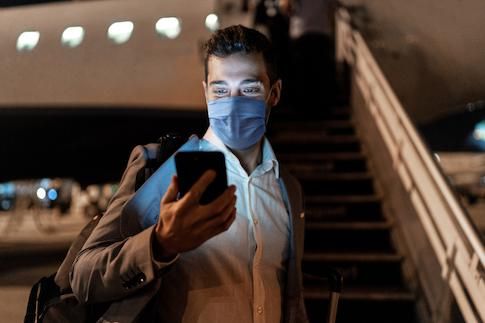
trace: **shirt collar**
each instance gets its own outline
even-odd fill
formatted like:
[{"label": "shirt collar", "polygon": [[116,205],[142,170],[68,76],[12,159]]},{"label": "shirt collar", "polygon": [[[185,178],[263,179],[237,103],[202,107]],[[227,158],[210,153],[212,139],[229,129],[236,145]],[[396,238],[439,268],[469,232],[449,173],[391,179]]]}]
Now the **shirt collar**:
[{"label": "shirt collar", "polygon": [[[273,169],[275,173],[275,177],[278,179],[280,175],[279,163],[268,139],[265,136],[263,140],[262,151],[262,162],[257,166],[263,166],[266,171]],[[240,164],[238,159],[224,144],[217,136],[212,130],[210,126],[209,126],[206,132],[202,138],[218,148],[225,154],[226,158],[230,158],[231,160]]]},{"label": "shirt collar", "polygon": [[274,169],[275,173],[275,177],[278,179],[280,176],[279,162],[278,161],[275,154],[269,141],[266,137],[264,137],[262,149],[262,164],[269,163],[271,163],[273,169]]}]

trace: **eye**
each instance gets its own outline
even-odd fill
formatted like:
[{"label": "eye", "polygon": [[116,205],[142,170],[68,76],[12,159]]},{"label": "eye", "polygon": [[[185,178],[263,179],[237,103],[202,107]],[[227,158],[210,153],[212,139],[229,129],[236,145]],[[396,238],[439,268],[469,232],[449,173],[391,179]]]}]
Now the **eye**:
[{"label": "eye", "polygon": [[228,89],[224,88],[213,88],[212,93],[217,96],[222,96],[227,94],[228,93]]},{"label": "eye", "polygon": [[261,92],[261,91],[260,87],[248,87],[246,88],[245,88],[241,91],[245,94],[251,95],[260,94]]}]

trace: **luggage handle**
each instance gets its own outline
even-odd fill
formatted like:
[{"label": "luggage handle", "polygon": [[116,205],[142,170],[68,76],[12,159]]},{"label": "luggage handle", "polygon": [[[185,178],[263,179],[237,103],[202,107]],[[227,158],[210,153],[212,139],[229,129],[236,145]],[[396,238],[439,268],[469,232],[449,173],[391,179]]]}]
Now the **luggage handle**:
[{"label": "luggage handle", "polygon": [[329,298],[329,305],[327,319],[327,323],[335,323],[337,314],[338,304],[343,285],[343,275],[337,269],[330,267],[323,267],[322,276],[320,276],[304,273],[304,277],[313,280],[320,281],[324,281],[328,282],[330,300]]}]

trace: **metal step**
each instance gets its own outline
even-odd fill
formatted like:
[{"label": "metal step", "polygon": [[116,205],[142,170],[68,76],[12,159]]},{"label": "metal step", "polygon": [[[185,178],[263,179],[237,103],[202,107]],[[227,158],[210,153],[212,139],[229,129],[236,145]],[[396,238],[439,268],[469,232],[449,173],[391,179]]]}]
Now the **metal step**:
[{"label": "metal step", "polygon": [[[338,309],[336,323],[411,323],[418,322],[414,305],[415,299],[412,294],[404,290],[385,293],[374,293],[370,294],[356,290],[356,291],[349,292],[340,299]],[[322,298],[318,297],[320,295],[314,295],[309,293],[305,299],[305,303],[310,323],[319,323],[326,322],[326,318],[329,300],[327,295]],[[320,294],[327,294],[323,292]]]},{"label": "metal step", "polygon": [[352,195],[330,196],[309,196],[305,198],[307,205],[326,204],[341,204],[339,205],[348,204],[357,204],[376,203],[380,203],[382,199],[380,195],[375,194],[373,195]]},{"label": "metal step", "polygon": [[290,152],[294,154],[300,154],[310,152],[317,153],[361,152],[361,144],[357,137],[352,135],[342,136],[344,135],[336,136],[324,136],[320,134],[310,134],[294,132],[292,133],[280,133],[272,136],[271,142],[277,155]]},{"label": "metal step", "polygon": [[349,120],[301,120],[295,119],[297,120],[278,120],[271,124],[270,127],[271,130],[283,130],[296,128],[299,129],[309,129],[316,130],[338,128],[347,128],[354,127],[353,121]]},{"label": "metal step", "polygon": [[309,152],[301,154],[296,154],[289,152],[291,153],[283,153],[278,155],[278,158],[286,163],[316,163],[324,161],[336,161],[359,160],[365,160],[365,155],[360,152],[347,152],[325,153],[319,153]]},{"label": "metal step", "polygon": [[305,132],[312,131],[324,133],[326,135],[355,135],[355,126],[351,120],[334,120],[312,121],[289,120],[287,121],[274,122],[269,125],[268,130],[269,135],[272,139],[272,135],[276,133],[286,132],[288,131],[292,132],[296,130]]},{"label": "metal step", "polygon": [[[373,288],[366,287],[358,288],[351,288],[347,289],[344,287],[340,296],[342,300],[378,301],[414,301],[415,297],[413,293],[403,288],[396,289],[391,287]],[[304,296],[305,300],[319,300],[328,299],[329,295],[327,291],[322,288],[316,287],[308,287],[304,289]]]},{"label": "metal step", "polygon": [[370,253],[364,252],[327,253],[311,252],[306,252],[303,258],[304,286],[322,286],[321,273],[325,272],[326,268],[332,268],[337,270],[342,274],[345,286],[347,288],[367,287],[372,288],[380,288],[384,286],[388,287],[399,288],[404,286],[401,271],[401,264],[403,257],[397,254],[389,252]]},{"label": "metal step", "polygon": [[311,219],[307,219],[306,224],[306,228],[316,229],[331,230],[377,230],[375,229],[382,230],[387,230],[392,228],[392,223],[386,221],[374,222],[354,222],[356,221],[348,222],[333,222],[315,221],[311,221]]},{"label": "metal step", "polygon": [[361,173],[367,171],[367,164],[365,160],[355,159],[357,160],[337,160],[333,161],[331,160],[312,162],[311,161],[303,163],[303,162],[283,162],[285,166],[288,170],[294,174],[309,172],[318,173]]},{"label": "metal step", "polygon": [[356,221],[360,222],[383,221],[380,195],[358,195],[336,196],[310,196],[306,197],[305,210],[307,221],[330,221],[349,222]]},{"label": "metal step", "polygon": [[313,167],[307,167],[295,173],[299,180],[304,181],[325,181],[329,180],[346,182],[356,180],[354,181],[365,180],[373,180],[373,176],[368,172],[350,173],[338,172],[340,173],[332,172],[320,172],[316,171]]},{"label": "metal step", "polygon": [[310,199],[314,196],[327,196],[367,195],[374,195],[374,188],[373,177],[366,173],[343,173],[305,172],[303,173],[294,173],[301,183],[306,198]]},{"label": "metal step", "polygon": [[354,135],[328,135],[323,131],[284,131],[276,134],[272,136],[271,140],[272,144],[277,145],[281,143],[288,144],[322,144],[335,143],[342,144],[355,143],[359,143],[358,138]]},{"label": "metal step", "polygon": [[305,235],[305,250],[308,252],[350,252],[355,253],[359,252],[368,253],[389,253],[394,252],[391,241],[390,231],[388,227],[382,226],[355,227],[349,226],[337,229],[323,225],[319,223],[310,222],[306,224]]},{"label": "metal step", "polygon": [[287,121],[289,120],[294,121],[298,120],[302,121],[306,121],[310,118],[313,120],[351,120],[351,109],[348,107],[339,107],[325,107],[324,109],[320,109],[316,107],[312,109],[312,113],[310,117],[309,117],[308,113],[296,113],[294,109],[275,109],[272,113],[272,121],[275,122]]},{"label": "metal step", "polygon": [[391,253],[328,253],[308,252],[303,255],[303,261],[311,261],[334,262],[342,262],[346,261],[351,262],[393,262],[402,260],[402,256],[397,254]]}]

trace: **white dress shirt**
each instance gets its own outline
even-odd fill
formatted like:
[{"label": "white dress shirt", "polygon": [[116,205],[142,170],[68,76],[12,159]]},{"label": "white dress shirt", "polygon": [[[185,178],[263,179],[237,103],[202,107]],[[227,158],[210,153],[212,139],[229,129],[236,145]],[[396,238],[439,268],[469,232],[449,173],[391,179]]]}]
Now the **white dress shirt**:
[{"label": "white dress shirt", "polygon": [[290,229],[289,216],[278,185],[279,166],[268,140],[264,139],[262,150],[262,161],[251,174],[247,174],[238,160],[209,129],[200,144],[202,150],[212,151],[219,150],[225,154],[228,180],[229,185],[236,185],[237,205],[236,219],[228,230],[207,241],[195,250],[181,254],[163,277],[159,294],[161,305],[161,316],[164,322],[209,323],[245,322],[270,323],[280,323],[282,316],[282,304],[286,273],[286,263],[288,255]]}]

